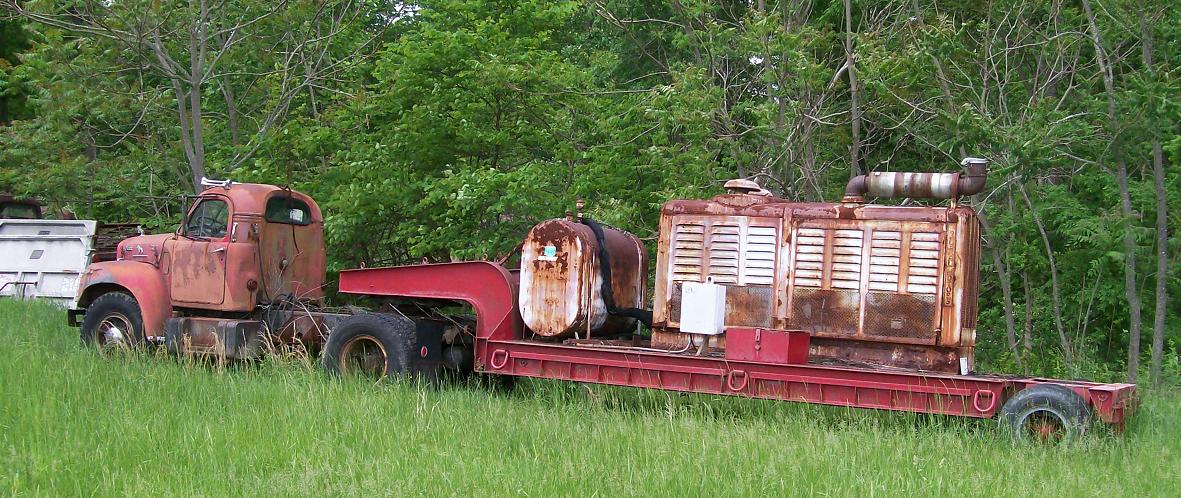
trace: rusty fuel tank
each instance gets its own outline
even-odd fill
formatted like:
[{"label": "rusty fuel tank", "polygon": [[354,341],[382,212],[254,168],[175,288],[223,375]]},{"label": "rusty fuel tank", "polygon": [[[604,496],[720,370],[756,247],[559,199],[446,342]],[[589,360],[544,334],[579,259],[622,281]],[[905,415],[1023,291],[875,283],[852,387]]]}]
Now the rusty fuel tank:
[{"label": "rusty fuel tank", "polygon": [[[581,222],[563,219],[554,219],[539,223],[530,230],[522,247],[521,259],[520,312],[525,325],[536,335],[550,338],[602,336],[625,333],[635,328],[636,320],[612,312],[617,310],[641,307],[645,300],[645,279],[647,272],[647,255],[642,243],[632,234],[601,225],[601,235],[597,235],[594,221]],[[610,286],[603,285],[608,278]]]}]

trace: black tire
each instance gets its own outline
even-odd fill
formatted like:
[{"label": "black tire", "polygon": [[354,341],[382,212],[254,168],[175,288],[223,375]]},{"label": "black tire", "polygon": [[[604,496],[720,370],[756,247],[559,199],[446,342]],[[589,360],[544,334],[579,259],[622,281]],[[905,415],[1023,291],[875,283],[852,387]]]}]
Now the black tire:
[{"label": "black tire", "polygon": [[99,296],[93,300],[86,310],[80,333],[81,340],[84,345],[97,348],[100,352],[121,351],[132,351],[144,343],[144,329],[141,311],[137,301],[129,294],[122,292],[109,292]]},{"label": "black tire", "polygon": [[409,375],[410,369],[407,359],[415,343],[415,324],[410,320],[398,315],[360,313],[342,320],[330,333],[323,350],[322,363],[326,372],[334,376],[360,375],[382,380]]},{"label": "black tire", "polygon": [[1092,410],[1081,396],[1063,385],[1039,384],[1022,390],[1005,403],[1000,412],[1000,423],[1018,440],[1034,440],[1042,442],[1059,442],[1077,439],[1085,434],[1091,423]]}]

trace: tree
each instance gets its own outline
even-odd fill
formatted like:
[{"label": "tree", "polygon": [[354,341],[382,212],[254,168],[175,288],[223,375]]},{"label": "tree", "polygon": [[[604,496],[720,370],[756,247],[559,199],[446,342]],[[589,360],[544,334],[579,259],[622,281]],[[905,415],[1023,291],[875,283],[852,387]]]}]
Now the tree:
[{"label": "tree", "polygon": [[[372,19],[365,17],[364,4],[350,0],[291,4],[284,2],[213,2],[209,0],[106,2],[81,2],[64,7],[51,3],[4,0],[3,8],[23,19],[85,37],[119,53],[117,70],[140,73],[146,94],[165,88],[170,91],[180,143],[189,172],[189,190],[200,190],[200,180],[207,175],[208,88],[219,84],[225,101],[225,116],[235,143],[239,133],[240,97],[245,91],[261,92],[256,99],[267,102],[249,117],[255,124],[251,142],[228,153],[219,169],[232,170],[252,157],[273,126],[284,118],[294,98],[303,91],[313,95],[324,81],[337,78],[360,60],[369,47],[368,41],[357,42],[352,53],[340,54],[331,52],[336,38],[361,32]],[[263,50],[279,57],[256,66],[238,64]],[[249,84],[235,91],[232,79],[248,79]],[[143,99],[153,105],[159,105],[155,99]]]}]

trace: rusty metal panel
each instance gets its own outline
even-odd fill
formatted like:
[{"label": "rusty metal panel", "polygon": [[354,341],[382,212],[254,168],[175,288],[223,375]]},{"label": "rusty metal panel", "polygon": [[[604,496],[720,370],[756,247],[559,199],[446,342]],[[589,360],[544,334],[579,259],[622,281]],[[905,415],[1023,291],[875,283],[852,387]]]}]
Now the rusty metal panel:
[{"label": "rusty metal panel", "polygon": [[810,353],[813,362],[823,364],[882,365],[900,368],[951,373],[958,373],[959,368],[958,359],[960,355],[956,349],[936,346],[903,344],[886,342],[856,341],[819,337],[814,336],[811,342]]},{"label": "rusty metal panel", "polygon": [[977,325],[978,311],[979,274],[978,270],[980,263],[981,252],[980,227],[979,220],[974,216],[961,216],[960,220],[964,227],[963,234],[964,241],[960,246],[963,253],[963,263],[961,267],[964,275],[962,288],[963,298],[961,326],[966,329],[975,329]]},{"label": "rusty metal panel", "polygon": [[858,335],[860,311],[860,293],[854,290],[796,288],[792,303],[792,326],[810,332],[819,337],[853,337]]},{"label": "rusty metal panel", "polygon": [[185,238],[176,238],[167,245],[171,261],[169,266],[172,298],[177,303],[203,305],[221,305],[225,296],[225,280],[227,271],[226,254],[228,242],[223,240],[204,240]]},{"label": "rusty metal panel", "polygon": [[937,302],[934,296],[917,294],[909,295],[887,292],[869,291],[866,296],[865,337],[892,342],[900,342],[928,344],[935,344],[937,336],[932,330],[936,317]]},{"label": "rusty metal panel", "polygon": [[170,352],[180,355],[206,355],[224,359],[249,359],[258,357],[263,350],[263,325],[261,321],[249,320],[235,320],[214,318],[184,317],[167,319],[165,329],[165,344]]},{"label": "rusty metal panel", "polygon": [[258,251],[261,256],[261,279],[264,286],[260,289],[271,301],[288,295],[306,299],[321,299],[323,295],[324,274],[326,270],[326,260],[323,248],[322,225],[314,224],[304,226],[267,222],[263,221]]}]

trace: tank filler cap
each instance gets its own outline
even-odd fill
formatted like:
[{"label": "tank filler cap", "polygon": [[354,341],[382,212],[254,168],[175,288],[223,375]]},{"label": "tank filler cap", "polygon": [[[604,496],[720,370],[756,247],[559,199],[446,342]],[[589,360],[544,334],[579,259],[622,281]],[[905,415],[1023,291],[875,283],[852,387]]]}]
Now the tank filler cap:
[{"label": "tank filler cap", "polygon": [[728,193],[735,194],[744,194],[770,196],[772,193],[764,189],[757,183],[751,180],[745,179],[733,179],[726,182],[724,186]]}]

